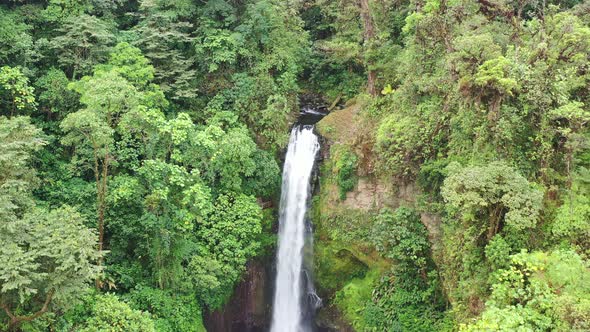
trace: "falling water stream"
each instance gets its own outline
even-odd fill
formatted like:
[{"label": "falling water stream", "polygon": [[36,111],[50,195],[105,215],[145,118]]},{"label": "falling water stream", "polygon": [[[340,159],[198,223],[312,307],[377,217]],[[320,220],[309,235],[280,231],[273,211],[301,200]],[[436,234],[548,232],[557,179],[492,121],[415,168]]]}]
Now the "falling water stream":
[{"label": "falling water stream", "polygon": [[311,188],[310,180],[312,173],[316,156],[320,147],[318,138],[313,131],[313,125],[296,125],[292,130],[285,160],[283,172],[279,222],[279,241],[277,255],[277,269],[271,332],[306,332],[311,330],[311,318],[309,314],[322,302],[315,293],[309,271],[305,270],[304,253],[304,247],[308,247],[311,239],[311,230],[306,218],[306,214]]}]

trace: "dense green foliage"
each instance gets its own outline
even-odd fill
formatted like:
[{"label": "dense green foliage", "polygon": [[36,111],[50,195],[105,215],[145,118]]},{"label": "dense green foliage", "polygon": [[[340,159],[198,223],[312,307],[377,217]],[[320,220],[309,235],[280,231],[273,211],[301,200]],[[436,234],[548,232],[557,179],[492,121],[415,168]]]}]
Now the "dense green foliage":
[{"label": "dense green foliage", "polygon": [[336,162],[334,166],[334,171],[337,175],[336,176],[337,182],[339,189],[339,195],[341,200],[346,199],[346,193],[352,190],[355,186],[358,179],[357,178],[355,172],[356,167],[357,169],[357,156],[353,152],[346,150],[342,150],[335,156]]},{"label": "dense green foliage", "polygon": [[7,317],[7,324],[0,325],[4,329],[17,328],[21,323],[32,321],[47,312],[50,304],[61,307],[66,307],[76,299],[78,293],[86,288],[88,283],[99,275],[100,268],[95,264],[101,253],[96,250],[96,237],[91,230],[84,227],[84,217],[72,207],[64,206],[51,209],[36,206],[32,191],[38,181],[35,172],[31,167],[32,154],[46,144],[39,129],[31,124],[29,118],[20,116],[10,119],[0,116],[0,137],[3,143],[0,149],[0,163],[3,173],[0,177],[0,241],[2,245],[0,251],[0,305]]},{"label": "dense green foliage", "polygon": [[590,329],[589,241],[590,229],[590,4],[577,0],[420,0],[188,1],[31,0],[1,2],[0,7],[0,310],[0,331],[204,331],[202,314],[226,305],[250,260],[272,252],[274,211],[260,202],[277,199],[280,172],[278,162],[298,106],[297,96],[304,88],[324,95],[329,103],[349,105],[339,122],[337,110],[326,130],[330,155],[324,162],[319,196],[314,201],[313,220],[317,223],[315,273],[326,310],[358,331],[582,331]]},{"label": "dense green foliage", "polygon": [[468,331],[495,330],[501,331],[530,330],[583,331],[590,328],[588,324],[588,313],[590,280],[587,272],[588,266],[579,255],[572,251],[557,250],[548,253],[542,252],[528,253],[524,251],[511,256],[507,267],[496,271],[493,276],[495,281],[492,287],[492,293],[486,305],[486,309],[479,320],[474,324],[467,326],[462,326],[461,330]]},{"label": "dense green foliage", "polygon": [[83,325],[80,331],[87,332],[116,331],[122,332],[126,331],[139,332],[148,332],[155,331],[154,324],[147,314],[131,309],[128,304],[122,302],[114,295],[107,294],[98,296],[91,310],[91,317]]},{"label": "dense green foliage", "polygon": [[385,209],[376,217],[372,232],[372,238],[378,250],[386,257],[393,260],[395,265],[390,274],[384,278],[373,293],[371,303],[365,313],[368,326],[376,331],[389,329],[406,331],[439,330],[436,322],[444,305],[444,301],[438,283],[438,275],[431,259],[426,229],[420,221],[419,215],[415,211],[401,206],[395,212]]},{"label": "dense green foliage", "polygon": [[[338,267],[358,259],[369,268],[355,278],[341,271],[342,280],[327,279],[320,264],[319,284],[337,285],[333,302],[356,330],[419,331],[463,330],[468,331],[580,331],[588,329],[587,285],[581,276],[588,273],[588,142],[590,35],[588,1],[385,1],[311,1],[302,15],[314,41],[314,66],[325,70],[310,75],[309,82],[334,99],[338,94],[347,97],[355,96],[346,110],[336,112],[326,123],[346,122],[338,131],[330,131],[332,172],[326,172],[320,199],[314,202],[320,225],[318,262],[335,260]],[[327,258],[325,248],[348,246],[353,256]],[[344,75],[358,77],[345,83],[359,82],[353,94],[340,84]],[[388,269],[370,264],[376,252],[391,263]],[[344,181],[348,173],[360,178],[358,188]],[[347,151],[356,158],[352,174],[346,167],[351,159]],[[350,124],[350,110],[359,109]],[[417,213],[403,208],[392,211],[399,206],[411,206]],[[575,283],[565,275],[577,275]],[[366,85],[368,96],[359,91]]]},{"label": "dense green foliage", "polygon": [[[275,199],[279,188],[278,154],[286,140],[292,115],[297,109],[298,78],[309,52],[308,36],[295,8],[280,1],[265,0],[234,3],[221,0],[205,2],[175,1],[10,1],[0,6],[0,161],[3,171],[0,177],[1,217],[0,329],[39,331],[46,329],[94,331],[203,331],[202,312],[224,306],[243,274],[247,260],[269,252],[272,212],[263,212],[258,200]],[[99,292],[86,296],[84,290],[94,287]],[[101,295],[108,290],[118,295]]]}]

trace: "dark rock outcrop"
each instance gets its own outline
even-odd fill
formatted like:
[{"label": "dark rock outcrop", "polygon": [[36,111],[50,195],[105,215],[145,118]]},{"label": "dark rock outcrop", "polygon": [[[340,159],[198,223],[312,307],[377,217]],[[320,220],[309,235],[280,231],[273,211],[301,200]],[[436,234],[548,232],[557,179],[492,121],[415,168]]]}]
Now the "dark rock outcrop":
[{"label": "dark rock outcrop", "polygon": [[223,308],[206,314],[204,322],[208,332],[258,332],[267,331],[269,327],[270,317],[270,303],[272,303],[272,282],[270,270],[268,266],[272,265],[257,261],[252,261],[247,266],[247,270],[242,281],[237,286],[231,299]]}]

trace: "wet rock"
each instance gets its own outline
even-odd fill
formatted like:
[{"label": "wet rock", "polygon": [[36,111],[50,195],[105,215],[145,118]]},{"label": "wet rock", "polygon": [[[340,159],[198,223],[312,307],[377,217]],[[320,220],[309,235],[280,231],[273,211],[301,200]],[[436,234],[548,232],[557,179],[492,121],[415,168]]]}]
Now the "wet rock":
[{"label": "wet rock", "polygon": [[243,279],[237,286],[232,297],[226,306],[218,310],[205,314],[205,325],[208,332],[258,332],[267,331],[270,320],[270,304],[269,296],[271,296],[271,281],[268,270],[262,262],[254,261],[247,264],[247,271]]}]

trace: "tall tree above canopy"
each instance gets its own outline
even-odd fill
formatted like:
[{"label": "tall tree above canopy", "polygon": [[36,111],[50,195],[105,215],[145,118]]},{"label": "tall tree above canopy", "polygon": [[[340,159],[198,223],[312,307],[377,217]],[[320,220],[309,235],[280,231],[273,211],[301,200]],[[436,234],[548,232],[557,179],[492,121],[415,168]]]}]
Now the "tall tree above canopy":
[{"label": "tall tree above canopy", "polygon": [[76,79],[81,75],[89,74],[93,66],[107,59],[111,47],[115,41],[115,37],[112,31],[112,27],[106,22],[94,16],[83,14],[82,15],[68,17],[59,31],[61,35],[50,40],[50,46],[54,49],[58,57],[57,61],[71,79]]},{"label": "tall tree above canopy", "polygon": [[190,33],[192,29],[192,24],[163,10],[163,5],[156,1],[144,0],[140,2],[140,23],[134,28],[139,37],[135,43],[155,67],[155,82],[159,84],[163,91],[173,100],[180,101],[195,97],[197,92],[195,81],[196,77],[195,63],[191,55],[193,38]]},{"label": "tall tree above canopy", "polygon": [[30,65],[33,59],[34,52],[33,49],[33,40],[30,34],[32,27],[24,23],[21,18],[5,9],[0,6],[0,63],[15,66],[19,65],[24,66]]},{"label": "tall tree above canopy", "polygon": [[97,198],[98,230],[99,234],[98,247],[101,252],[104,244],[104,227],[106,207],[107,181],[111,165],[116,161],[114,148],[115,132],[120,121],[124,114],[138,107],[140,93],[127,81],[114,71],[97,71],[93,77],[86,77],[72,85],[73,89],[81,94],[80,102],[86,107],[78,112],[69,114],[61,123],[61,127],[67,134],[61,139],[64,144],[77,147],[76,153],[81,159],[82,165],[92,168],[96,184]]},{"label": "tall tree above canopy", "polygon": [[476,166],[462,168],[455,163],[449,165],[450,176],[446,178],[441,193],[447,203],[452,215],[456,214],[463,222],[476,223],[473,227],[479,227],[481,235],[487,229],[487,242],[505,226],[514,231],[520,231],[534,227],[537,221],[543,196],[542,191],[538,190],[513,168],[501,162],[495,162],[483,167]]},{"label": "tall tree above canopy", "polygon": [[105,71],[113,70],[132,83],[139,88],[144,87],[154,79],[155,70],[148,59],[144,57],[140,49],[125,42],[123,42],[116,45],[113,49],[110,55],[108,63],[103,65],[98,65],[96,70]]}]

